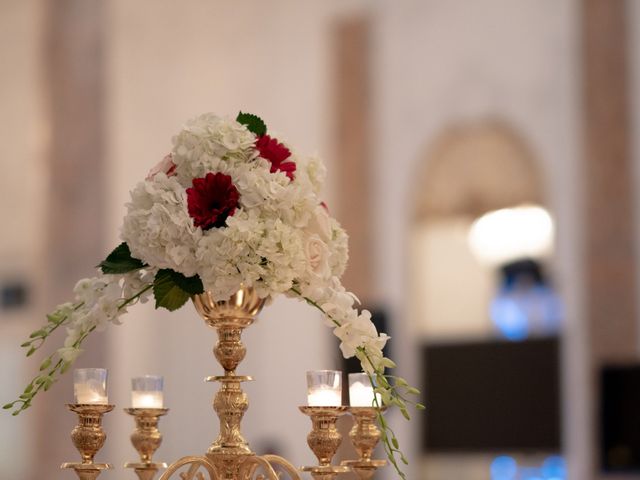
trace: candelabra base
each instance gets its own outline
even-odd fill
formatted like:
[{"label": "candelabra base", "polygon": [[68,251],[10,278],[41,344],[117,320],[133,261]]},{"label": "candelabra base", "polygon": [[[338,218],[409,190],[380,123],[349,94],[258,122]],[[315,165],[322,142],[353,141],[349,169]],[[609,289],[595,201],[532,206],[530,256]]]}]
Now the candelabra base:
[{"label": "candelabra base", "polygon": [[107,470],[113,468],[111,464],[99,464],[93,463],[89,464],[70,462],[66,462],[61,465],[60,469],[73,469],[77,475],[80,480],[95,480],[98,476],[103,470]]},{"label": "candelabra base", "polygon": [[336,478],[339,474],[349,472],[350,468],[346,466],[326,465],[328,466],[313,466],[301,467],[300,471],[309,472],[314,479],[315,480],[332,480]]},{"label": "candelabra base", "polygon": [[160,469],[167,469],[167,464],[163,462],[159,463],[134,463],[130,462],[125,464],[123,468],[128,468],[133,469],[136,474],[140,480],[153,480],[155,476]]},{"label": "candelabra base", "polygon": [[351,471],[355,473],[359,480],[368,480],[372,479],[378,469],[387,465],[387,460],[369,460],[365,461],[357,460],[350,460],[348,461],[343,461],[341,465],[348,467]]}]

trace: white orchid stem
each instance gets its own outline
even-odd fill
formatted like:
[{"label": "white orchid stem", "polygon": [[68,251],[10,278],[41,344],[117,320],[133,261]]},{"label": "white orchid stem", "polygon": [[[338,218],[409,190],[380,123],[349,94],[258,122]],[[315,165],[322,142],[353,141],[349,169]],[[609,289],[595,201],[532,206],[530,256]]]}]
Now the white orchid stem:
[{"label": "white orchid stem", "polygon": [[[399,443],[393,431],[389,426],[382,414],[382,406],[378,401],[378,396],[374,394],[374,405],[378,410],[377,416],[382,432],[382,441],[386,455],[398,474],[402,479],[406,479],[406,475],[401,469],[394,454],[398,452],[403,463],[407,464],[406,458],[399,448]],[[384,384],[380,388],[387,390],[392,400],[391,404],[396,404],[406,411],[402,396],[396,391],[395,387],[391,386],[384,376],[384,367],[378,368],[375,367],[364,346],[360,346],[356,349],[362,353],[373,370],[377,379],[384,379]],[[342,324],[330,315],[315,301],[303,295],[296,287],[292,287],[291,291],[309,304],[317,309],[329,319],[339,328]],[[368,376],[372,385],[375,385],[380,382],[374,381],[373,375],[367,371]]]},{"label": "white orchid stem", "polygon": [[[51,385],[56,382],[59,375],[64,373],[74,362],[63,359],[57,351],[48,356],[41,364],[40,373],[32,379],[18,399],[3,406],[4,409],[17,408],[12,412],[14,416],[30,407],[33,399],[40,391],[49,389]],[[35,332],[40,334],[27,342],[23,343],[23,347],[29,347],[28,357],[43,345],[50,334],[62,325],[67,325],[71,315],[67,314],[53,324],[50,322],[43,328]],[[129,305],[135,302],[145,293],[153,287],[152,282],[130,297],[123,299],[117,310],[119,312]],[[81,332],[79,336],[71,346],[73,348],[79,350],[83,342],[96,328],[94,325]],[[84,301],[73,305],[72,311],[76,311],[84,305]],[[51,365],[56,355],[58,358],[55,364]],[[35,346],[31,344],[36,341],[40,342]]]}]

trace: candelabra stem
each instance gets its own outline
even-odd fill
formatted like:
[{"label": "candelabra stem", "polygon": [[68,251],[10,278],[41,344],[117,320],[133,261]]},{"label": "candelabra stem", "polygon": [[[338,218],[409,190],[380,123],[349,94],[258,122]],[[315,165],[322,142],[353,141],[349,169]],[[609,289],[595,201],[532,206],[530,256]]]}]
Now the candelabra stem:
[{"label": "candelabra stem", "polygon": [[238,478],[241,466],[248,457],[254,455],[241,432],[241,421],[249,405],[248,397],[241,387],[242,382],[250,381],[252,377],[236,375],[236,369],[247,353],[241,338],[244,329],[253,324],[254,318],[264,305],[265,299],[259,297],[254,289],[242,288],[227,301],[215,301],[211,293],[207,292],[192,297],[195,308],[208,325],[217,331],[218,341],[213,350],[215,357],[224,369],[224,376],[207,377],[206,381],[217,381],[221,383],[221,387],[214,398],[213,407],[219,419],[220,429],[218,438],[214,441],[208,450],[206,456],[222,475],[223,480],[234,480]]},{"label": "candelabra stem", "polygon": [[302,467],[301,470],[310,473],[314,480],[333,480],[338,474],[348,472],[349,468],[345,466],[330,465],[332,460],[342,441],[342,436],[336,427],[337,418],[346,412],[347,407],[338,406],[336,407],[318,407],[304,406],[300,407],[300,411],[311,418],[312,425],[312,429],[307,438],[307,443],[319,461],[319,465]]},{"label": "candelabra stem", "polygon": [[106,435],[102,428],[102,416],[113,409],[115,405],[73,404],[68,404],[67,408],[78,415],[78,423],[71,433],[71,438],[74,445],[80,454],[82,459],[81,463],[73,462],[67,462],[62,464],[60,468],[65,469],[73,469],[76,473],[80,480],[94,480],[104,470],[112,468],[111,464],[100,464],[94,463],[94,457],[104,444],[106,440]]},{"label": "candelabra stem", "polygon": [[376,423],[376,419],[381,409],[373,407],[350,407],[349,411],[355,419],[355,423],[349,434],[349,436],[359,456],[359,460],[351,460],[342,462],[342,465],[348,466],[357,476],[359,480],[368,480],[372,479],[377,469],[386,465],[386,460],[375,460],[371,458],[374,449],[378,443],[381,437],[381,433]]},{"label": "candelabra stem", "polygon": [[[241,388],[243,382],[253,380],[249,377],[236,375],[236,369],[247,353],[241,338],[244,329],[251,325],[267,300],[260,297],[254,289],[242,287],[227,300],[220,301],[210,292],[192,296],[194,306],[207,325],[217,331],[218,340],[213,350],[216,358],[224,370],[224,375],[209,377],[205,380],[220,382],[221,386],[214,398],[213,404],[214,410],[219,418],[220,428],[218,436],[204,456],[186,456],[172,463],[160,476],[160,480],[170,480],[177,474],[181,480],[204,480],[206,472],[210,480],[279,480],[282,474],[286,474],[292,480],[301,480],[296,468],[283,458],[272,455],[259,456],[252,452],[241,432],[241,422],[249,404],[247,396]],[[329,480],[334,477],[324,477],[320,480]]]},{"label": "candelabra stem", "polygon": [[132,468],[140,480],[152,480],[160,468],[166,468],[166,463],[156,463],[152,461],[152,456],[162,443],[162,435],[158,428],[159,418],[167,413],[169,409],[159,408],[128,408],[124,411],[133,416],[136,424],[136,428],[130,437],[133,445],[140,457],[140,462],[131,462],[124,464],[125,468]]}]

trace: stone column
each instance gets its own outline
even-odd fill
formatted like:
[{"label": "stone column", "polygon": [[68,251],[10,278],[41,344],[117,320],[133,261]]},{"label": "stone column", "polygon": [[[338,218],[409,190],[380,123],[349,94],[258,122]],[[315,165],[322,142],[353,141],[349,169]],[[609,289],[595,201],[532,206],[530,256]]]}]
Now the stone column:
[{"label": "stone column", "polygon": [[585,240],[584,249],[587,349],[591,370],[593,401],[591,406],[593,463],[594,478],[598,478],[600,469],[599,450],[599,373],[603,363],[633,360],[637,358],[638,346],[637,307],[635,296],[636,286],[634,231],[630,123],[629,71],[627,57],[627,35],[626,2],[622,0],[585,0],[582,4],[582,38],[583,110],[584,117],[583,150],[585,181]]},{"label": "stone column", "polygon": [[334,153],[336,169],[340,174],[336,177],[338,206],[337,216],[349,234],[350,260],[343,279],[346,288],[357,292],[363,302],[371,300],[372,295],[372,284],[371,199],[371,173],[372,168],[370,147],[371,89],[370,56],[370,23],[367,17],[355,17],[337,24],[334,47],[335,57],[335,126],[334,131],[336,140]]},{"label": "stone column", "polygon": [[[334,155],[337,174],[336,178],[338,206],[336,216],[349,234],[349,264],[343,278],[344,287],[355,292],[366,307],[371,308],[374,301],[373,284],[371,225],[371,178],[372,164],[370,154],[371,83],[370,60],[370,22],[366,16],[358,16],[338,23],[335,31],[334,50],[335,146]],[[356,458],[357,454],[347,438],[353,422],[349,415],[338,419],[338,428],[345,440],[336,454],[336,461]],[[343,401],[348,405],[348,384],[343,387]],[[344,474],[345,479],[356,477],[352,474]]]},{"label": "stone column", "polygon": [[[104,71],[103,64],[104,2],[100,0],[59,0],[47,4],[44,26],[45,99],[50,136],[47,166],[48,187],[46,207],[46,234],[44,238],[44,305],[48,309],[71,298],[72,288],[78,279],[95,274],[95,267],[106,251],[103,240],[105,183],[104,166]],[[67,436],[76,421],[75,416],[68,413],[63,405],[74,400],[70,372],[48,392],[36,401],[38,417],[38,466],[33,478],[68,478],[69,472],[59,472],[58,467],[62,461],[75,461],[78,455]],[[77,363],[81,366],[104,366],[104,349],[99,341],[94,341]]]}]

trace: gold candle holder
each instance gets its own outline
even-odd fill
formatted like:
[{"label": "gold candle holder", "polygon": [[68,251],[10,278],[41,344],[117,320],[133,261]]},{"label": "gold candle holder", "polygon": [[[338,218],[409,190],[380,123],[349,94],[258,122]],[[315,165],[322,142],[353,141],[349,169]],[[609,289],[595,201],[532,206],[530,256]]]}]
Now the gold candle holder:
[{"label": "gold candle holder", "polygon": [[311,418],[312,425],[312,429],[307,438],[307,442],[310,448],[316,456],[319,462],[318,466],[306,466],[301,468],[302,471],[310,472],[312,476],[315,480],[333,480],[339,473],[345,473],[349,471],[349,467],[343,466],[331,465],[332,460],[342,441],[342,436],[336,428],[337,419],[347,411],[347,407],[343,406],[328,407],[314,406],[300,406],[300,411]]},{"label": "gold candle holder", "polygon": [[60,468],[65,469],[73,469],[76,473],[80,480],[94,480],[104,470],[113,468],[110,464],[98,463],[94,463],[94,458],[96,454],[103,446],[106,439],[106,435],[102,428],[102,416],[113,409],[115,405],[87,404],[68,404],[67,408],[78,415],[78,423],[71,433],[71,438],[74,445],[81,455],[82,459],[82,463],[72,462],[67,462],[62,464]]},{"label": "gold candle holder", "polygon": [[381,409],[374,407],[349,407],[348,410],[355,419],[355,423],[349,434],[350,439],[356,450],[359,456],[359,460],[353,460],[343,461],[342,465],[349,467],[358,477],[361,480],[370,480],[374,475],[377,469],[387,465],[387,460],[376,460],[371,458],[374,449],[378,443],[381,437],[381,433],[376,423],[376,419],[380,411],[384,411],[386,408]]},{"label": "gold candle holder", "polygon": [[133,445],[140,457],[140,461],[126,463],[124,467],[133,469],[140,480],[152,480],[160,468],[166,468],[167,466],[165,462],[158,463],[152,462],[152,456],[162,443],[162,435],[158,429],[159,417],[167,414],[168,409],[164,408],[127,408],[123,411],[133,416],[136,424],[136,428],[130,437]]}]

